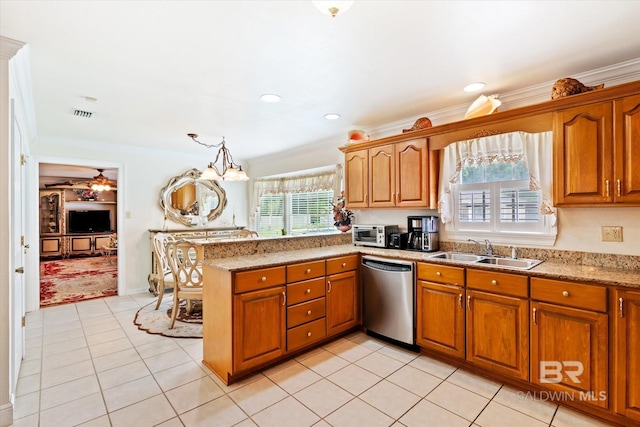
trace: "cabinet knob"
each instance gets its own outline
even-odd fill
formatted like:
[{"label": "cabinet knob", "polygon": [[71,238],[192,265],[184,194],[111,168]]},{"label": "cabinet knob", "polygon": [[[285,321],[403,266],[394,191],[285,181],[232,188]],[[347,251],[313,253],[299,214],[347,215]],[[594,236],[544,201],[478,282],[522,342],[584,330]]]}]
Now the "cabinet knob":
[{"label": "cabinet knob", "polygon": [[308,294],[312,293],[311,292],[311,289],[307,289],[305,293]]},{"label": "cabinet knob", "polygon": [[307,331],[307,336],[310,337],[311,337],[312,333],[309,331],[308,333]]},{"label": "cabinet knob", "polygon": [[310,316],[312,312],[311,310],[308,310],[307,313],[308,316]]},{"label": "cabinet knob", "polygon": [[345,262],[343,262],[342,265],[343,268],[347,266],[347,263]]},{"label": "cabinet knob", "polygon": [[570,295],[568,291],[564,290],[562,293],[563,296],[565,297],[569,297],[569,295]]},{"label": "cabinet knob", "polygon": [[436,274],[437,276],[441,276],[441,272],[439,271],[437,271]]},{"label": "cabinet knob", "polygon": [[492,286],[493,285],[497,285],[498,284],[497,279],[496,281],[495,279],[491,281]]},{"label": "cabinet knob", "polygon": [[266,276],[262,276],[261,279],[262,282],[265,282],[267,280]]},{"label": "cabinet knob", "polygon": [[311,269],[309,268],[307,269],[306,270],[306,274],[307,274],[311,273]]}]

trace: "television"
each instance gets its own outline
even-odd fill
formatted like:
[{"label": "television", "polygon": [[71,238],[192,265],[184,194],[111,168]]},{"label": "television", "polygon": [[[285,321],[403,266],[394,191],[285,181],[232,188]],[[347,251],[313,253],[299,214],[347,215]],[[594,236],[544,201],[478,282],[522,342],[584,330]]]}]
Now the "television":
[{"label": "television", "polygon": [[111,225],[110,210],[72,210],[68,212],[68,215],[67,231],[71,233],[81,233],[104,232],[111,230]]}]

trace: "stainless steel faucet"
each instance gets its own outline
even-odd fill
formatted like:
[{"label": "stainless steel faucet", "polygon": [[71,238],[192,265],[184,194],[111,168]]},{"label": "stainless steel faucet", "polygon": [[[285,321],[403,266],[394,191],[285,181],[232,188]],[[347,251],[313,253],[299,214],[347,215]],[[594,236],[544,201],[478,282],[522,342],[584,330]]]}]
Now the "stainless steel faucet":
[{"label": "stainless steel faucet", "polygon": [[[493,255],[493,248],[489,240],[485,238],[484,242],[485,240],[484,250],[486,255]],[[482,248],[483,246],[481,243],[473,239],[468,239],[468,241],[473,242],[477,245]]]}]

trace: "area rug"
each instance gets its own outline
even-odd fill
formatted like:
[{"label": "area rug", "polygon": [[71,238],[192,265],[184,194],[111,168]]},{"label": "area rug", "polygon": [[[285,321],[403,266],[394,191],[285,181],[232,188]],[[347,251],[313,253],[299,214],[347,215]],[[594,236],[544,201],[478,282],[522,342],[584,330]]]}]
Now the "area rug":
[{"label": "area rug", "polygon": [[155,310],[156,300],[138,310],[134,319],[134,323],[139,329],[144,330],[151,334],[158,334],[175,338],[202,338],[202,313],[201,306],[196,305],[192,314],[188,314],[186,310],[186,302],[182,300],[179,307],[180,309],[173,329],[168,329],[169,325],[173,301],[170,296],[168,301],[164,300],[158,310]]},{"label": "area rug", "polygon": [[40,307],[44,307],[75,302],[109,296],[117,295],[117,256],[112,256],[110,262],[104,257],[87,257],[45,261],[40,262]]}]

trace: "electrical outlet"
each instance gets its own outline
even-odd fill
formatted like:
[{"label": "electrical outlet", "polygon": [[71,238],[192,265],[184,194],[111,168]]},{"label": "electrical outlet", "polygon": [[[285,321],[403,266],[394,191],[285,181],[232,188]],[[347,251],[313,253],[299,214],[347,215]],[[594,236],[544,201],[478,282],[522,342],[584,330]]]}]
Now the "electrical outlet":
[{"label": "electrical outlet", "polygon": [[602,241],[607,242],[623,242],[622,233],[622,226],[601,226],[602,237]]}]

